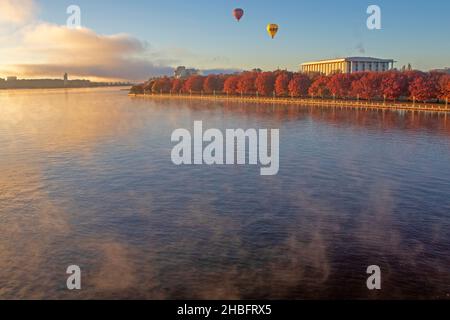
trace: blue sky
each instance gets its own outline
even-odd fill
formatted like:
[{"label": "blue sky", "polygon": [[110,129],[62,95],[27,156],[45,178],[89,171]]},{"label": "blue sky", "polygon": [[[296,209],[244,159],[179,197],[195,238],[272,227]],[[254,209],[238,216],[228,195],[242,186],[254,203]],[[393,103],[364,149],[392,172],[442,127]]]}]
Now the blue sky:
[{"label": "blue sky", "polygon": [[[450,20],[448,16],[450,1],[442,0],[340,0],[284,0],[276,1],[254,0],[189,0],[130,0],[126,1],[98,0],[3,0],[12,6],[19,1],[29,5],[34,2],[38,8],[34,14],[40,23],[58,26],[64,26],[68,16],[65,11],[69,5],[75,4],[81,7],[82,26],[91,30],[94,35],[85,35],[77,49],[78,57],[92,55],[93,49],[83,51],[82,43],[89,42],[90,37],[99,35],[112,36],[123,33],[148,45],[149,50],[139,53],[142,59],[148,59],[148,68],[157,65],[154,71],[166,69],[159,67],[183,65],[204,69],[251,69],[257,67],[267,70],[279,68],[297,70],[302,62],[313,60],[349,56],[368,56],[396,59],[399,67],[410,62],[415,68],[425,70],[450,66]],[[54,56],[55,52],[63,53],[64,43],[57,45],[53,39],[70,39],[71,34],[60,35],[61,30],[51,29],[48,34],[54,38],[46,38],[35,24],[33,36],[42,37],[49,49],[45,57],[40,46],[41,56],[39,62],[34,51],[36,43],[30,45],[29,28],[22,28],[22,42],[17,44],[14,51],[0,48],[0,60],[14,60],[17,52],[30,52],[26,66],[38,63],[43,65],[31,75],[36,75],[46,67],[58,75],[64,68],[63,63],[58,67],[49,63],[60,60]],[[106,37],[101,39],[105,44],[102,48],[118,48],[122,50],[112,57],[99,56],[96,61],[80,61],[78,68],[68,70],[81,76],[93,76],[88,71],[96,70],[97,61],[108,60],[112,66],[116,62],[122,63],[121,72],[117,73],[117,78],[143,77],[144,72],[127,75],[122,72],[127,69],[138,70],[147,67],[143,61],[133,61],[129,69],[124,58],[123,41]],[[380,5],[382,12],[382,30],[369,31],[366,26],[367,7],[372,4]],[[277,23],[281,27],[276,40],[270,39],[265,30],[267,23]],[[232,16],[232,9],[242,7],[246,12],[241,22],[236,22]],[[116,77],[105,70],[111,68],[104,64],[102,77]],[[14,40],[2,43],[18,42],[18,36],[14,34]],[[4,36],[10,35],[10,30],[3,29]],[[20,61],[9,61],[10,64],[21,65]],[[0,22],[8,18],[0,13]],[[69,56],[65,52],[60,58]]]},{"label": "blue sky", "polygon": [[[76,3],[82,8],[82,25],[104,34],[125,32],[147,42],[156,49],[175,48],[188,51],[186,63],[191,64],[195,63],[204,68],[244,68],[259,67],[270,69],[278,67],[292,69],[307,60],[350,55],[364,55],[398,59],[399,64],[411,62],[415,67],[425,69],[450,65],[450,2],[442,0],[376,0],[372,1],[356,0],[284,0],[276,1],[254,0],[239,1],[221,0],[168,0],[160,1],[130,0],[126,1],[90,0],[65,1],[41,0],[41,17],[52,22],[63,24],[66,18],[64,11],[69,4]],[[382,10],[382,30],[369,31],[366,26],[366,10],[369,4],[378,4]],[[272,41],[265,32],[265,25],[270,22],[279,23],[280,31],[276,40]],[[230,13],[234,7],[243,7],[247,14],[240,23],[234,21]]]}]

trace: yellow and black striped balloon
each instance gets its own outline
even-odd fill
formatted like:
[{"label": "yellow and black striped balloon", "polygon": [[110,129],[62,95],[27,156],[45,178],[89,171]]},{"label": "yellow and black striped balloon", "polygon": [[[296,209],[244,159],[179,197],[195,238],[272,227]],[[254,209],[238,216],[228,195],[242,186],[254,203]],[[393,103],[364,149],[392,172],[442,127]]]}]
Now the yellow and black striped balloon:
[{"label": "yellow and black striped balloon", "polygon": [[279,28],[280,27],[276,24],[268,24],[267,29],[267,31],[272,38],[273,40],[278,32]]}]

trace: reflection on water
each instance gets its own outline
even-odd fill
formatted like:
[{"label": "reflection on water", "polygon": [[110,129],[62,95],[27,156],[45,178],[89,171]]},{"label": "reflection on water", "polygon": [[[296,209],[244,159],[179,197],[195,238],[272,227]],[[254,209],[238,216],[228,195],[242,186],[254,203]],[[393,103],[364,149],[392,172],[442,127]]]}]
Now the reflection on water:
[{"label": "reflection on water", "polygon": [[[130,97],[117,89],[22,91],[0,91],[0,299],[93,298],[187,298],[191,299],[238,298],[306,299],[313,298],[450,298],[450,120],[443,114],[409,113],[227,103],[168,101],[153,101]],[[273,177],[261,177],[257,167],[238,166],[234,167],[175,167],[170,160],[172,130],[179,128],[191,128],[194,120],[203,120],[205,127],[224,128],[280,128],[280,174]],[[66,266],[78,264],[83,269],[82,292],[68,292],[65,288]],[[369,292],[365,286],[367,265],[378,264],[383,272],[382,292]]]}]

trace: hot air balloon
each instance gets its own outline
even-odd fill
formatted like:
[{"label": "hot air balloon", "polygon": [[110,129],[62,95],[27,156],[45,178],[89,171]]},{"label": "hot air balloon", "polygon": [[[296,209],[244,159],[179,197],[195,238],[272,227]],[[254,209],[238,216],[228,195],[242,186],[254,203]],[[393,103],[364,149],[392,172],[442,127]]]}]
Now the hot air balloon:
[{"label": "hot air balloon", "polygon": [[238,9],[234,9],[233,14],[237,21],[239,22],[244,15],[244,10],[240,8],[236,8]]},{"label": "hot air balloon", "polygon": [[275,38],[276,34],[278,33],[279,27],[277,24],[270,24],[267,26],[267,30],[269,34],[272,38],[272,39]]}]

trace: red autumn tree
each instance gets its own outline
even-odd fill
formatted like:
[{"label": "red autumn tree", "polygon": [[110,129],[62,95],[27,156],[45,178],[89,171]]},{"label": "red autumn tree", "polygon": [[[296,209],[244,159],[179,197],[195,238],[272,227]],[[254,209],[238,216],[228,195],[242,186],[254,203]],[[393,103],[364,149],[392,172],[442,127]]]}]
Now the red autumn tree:
[{"label": "red autumn tree", "polygon": [[381,82],[381,92],[384,97],[385,95],[387,99],[396,100],[403,96],[405,97],[408,96],[408,80],[407,76],[403,73],[395,71],[391,71],[383,74]]},{"label": "red autumn tree", "polygon": [[352,83],[352,79],[350,75],[338,73],[331,76],[330,77],[327,83],[327,87],[329,88],[331,94],[340,97],[344,98],[350,96],[351,87]]},{"label": "red autumn tree", "polygon": [[369,99],[367,100],[378,98],[382,96],[381,89],[381,83],[383,74],[376,72],[368,72],[363,75],[360,79],[352,82],[351,92],[351,96],[356,97],[358,96],[363,99]]},{"label": "red autumn tree", "polygon": [[223,78],[218,75],[208,75],[204,81],[203,88],[203,90],[207,93],[220,92],[223,90],[223,86],[224,82]]},{"label": "red autumn tree", "polygon": [[184,91],[187,92],[201,92],[203,89],[204,77],[199,75],[196,75],[189,77],[186,81],[184,85]]},{"label": "red autumn tree", "polygon": [[172,92],[176,93],[180,93],[178,92],[182,91],[184,84],[184,80],[182,79],[173,79],[172,84]]},{"label": "red autumn tree", "polygon": [[288,86],[288,91],[291,96],[298,97],[306,96],[311,85],[311,81],[309,77],[305,74],[299,73],[295,74],[294,74]]},{"label": "red autumn tree", "polygon": [[428,74],[431,78],[431,80],[435,83],[436,89],[436,94],[438,99],[441,100],[445,101],[447,99],[445,98],[450,98],[448,94],[449,93],[447,88],[449,85],[448,79],[450,78],[450,74],[448,74],[441,72],[433,71]]},{"label": "red autumn tree", "polygon": [[255,86],[257,91],[260,95],[267,96],[272,95],[274,91],[275,85],[275,77],[274,73],[270,72],[261,72],[263,73],[259,73],[255,81]]},{"label": "red autumn tree", "polygon": [[441,77],[439,81],[439,98],[442,100],[450,99],[450,75],[445,75]]},{"label": "red autumn tree", "polygon": [[228,76],[226,75],[218,75],[217,78],[217,90],[215,91],[223,92],[224,90],[224,83]]},{"label": "red autumn tree", "polygon": [[275,91],[278,97],[279,96],[285,96],[289,94],[289,84],[292,79],[292,73],[288,72],[280,72],[276,78],[275,85]]},{"label": "red autumn tree", "polygon": [[311,83],[315,82],[318,79],[323,76],[322,73],[318,72],[306,72],[308,73],[304,73],[308,76],[311,81]]},{"label": "red autumn tree", "polygon": [[439,92],[438,85],[433,77],[429,74],[422,73],[418,73],[412,81],[410,82],[409,87],[410,99],[414,99],[420,101],[426,101],[438,98]]},{"label": "red autumn tree", "polygon": [[144,85],[146,84],[138,84],[140,85],[135,85],[130,89],[130,93],[133,94],[144,94]]},{"label": "red autumn tree", "polygon": [[237,91],[238,93],[249,94],[254,94],[256,91],[255,82],[259,72],[245,72],[240,75],[240,76],[239,80],[237,84]]},{"label": "red autumn tree", "polygon": [[170,78],[166,77],[162,77],[155,80],[153,85],[152,88],[152,92],[155,93],[168,93],[171,91],[172,87],[172,83]]},{"label": "red autumn tree", "polygon": [[410,85],[415,79],[423,74],[423,72],[415,70],[412,70],[408,71],[404,71],[401,73],[405,75],[407,79],[408,91],[407,97],[411,96],[410,95],[409,88]]},{"label": "red autumn tree", "polygon": [[308,91],[309,95],[316,97],[320,96],[321,97],[325,97],[330,96],[330,91],[327,85],[328,85],[328,77],[324,76],[322,76],[316,79],[311,85]]},{"label": "red autumn tree", "polygon": [[152,79],[148,81],[143,84],[143,88],[145,93],[151,93],[152,91],[153,86],[156,80],[154,79]]},{"label": "red autumn tree", "polygon": [[240,77],[238,76],[231,76],[227,78],[224,83],[224,91],[228,94],[236,94],[237,92],[237,86],[240,79]]}]

